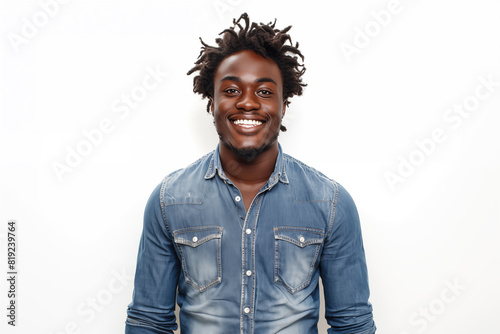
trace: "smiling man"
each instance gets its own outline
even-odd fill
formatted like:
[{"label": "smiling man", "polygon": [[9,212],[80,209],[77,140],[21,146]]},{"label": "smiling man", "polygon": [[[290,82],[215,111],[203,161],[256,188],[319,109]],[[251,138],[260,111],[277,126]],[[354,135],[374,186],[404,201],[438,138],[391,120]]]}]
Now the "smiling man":
[{"label": "smiling man", "polygon": [[325,315],[330,333],[373,334],[375,330],[369,296],[368,279],[359,219],[353,200],[342,186],[310,167],[282,152],[278,137],[280,131],[287,131],[282,122],[290,97],[302,94],[303,56],[287,34],[290,27],[280,30],[273,24],[252,24],[244,13],[231,28],[224,30],[215,47],[203,43],[202,52],[189,74],[199,72],[194,79],[194,91],[208,99],[207,110],[212,114],[219,139],[216,149],[189,166],[168,175],[152,193],[145,210],[143,233],[139,247],[133,301],[129,306],[126,327],[126,334],[172,333],[178,328],[174,312],[176,299],[180,309],[180,333],[285,333],[318,333],[319,304],[319,278],[323,283],[325,299]]}]

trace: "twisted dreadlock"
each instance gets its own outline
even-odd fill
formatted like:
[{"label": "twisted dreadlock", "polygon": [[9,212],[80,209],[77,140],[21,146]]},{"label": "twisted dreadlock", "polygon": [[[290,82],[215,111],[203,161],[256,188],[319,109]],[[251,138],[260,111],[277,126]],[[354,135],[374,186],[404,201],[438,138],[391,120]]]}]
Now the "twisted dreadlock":
[{"label": "twisted dreadlock", "polygon": [[[284,103],[288,106],[291,101],[287,100],[295,95],[301,95],[305,85],[301,78],[305,71],[304,65],[299,63],[297,55],[303,61],[304,57],[298,48],[299,44],[293,45],[291,38],[287,33],[291,29],[291,25],[281,30],[275,28],[276,20],[272,23],[267,24],[250,22],[247,13],[243,13],[238,20],[233,19],[233,26],[221,32],[222,37],[215,40],[218,47],[208,45],[200,38],[202,49],[194,66],[187,74],[199,71],[198,75],[193,78],[193,91],[209,99],[206,112],[210,112],[211,100],[214,93],[214,75],[219,64],[228,56],[243,50],[250,50],[266,58],[273,60],[280,69],[283,82],[283,93]],[[286,128],[282,125],[281,130],[286,132]],[[244,27],[240,24],[241,20],[245,23]],[[239,31],[234,30],[238,27]]]}]

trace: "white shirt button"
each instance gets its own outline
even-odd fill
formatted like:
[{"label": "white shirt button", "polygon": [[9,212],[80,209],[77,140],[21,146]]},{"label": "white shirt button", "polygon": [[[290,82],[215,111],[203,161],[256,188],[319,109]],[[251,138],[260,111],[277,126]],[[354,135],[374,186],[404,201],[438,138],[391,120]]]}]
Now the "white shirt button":
[{"label": "white shirt button", "polygon": [[250,308],[246,307],[245,307],[243,311],[244,311],[245,314],[248,314],[250,312]]},{"label": "white shirt button", "polygon": [[241,201],[241,197],[240,196],[236,196],[235,199],[236,202],[240,202]]},{"label": "white shirt button", "polygon": [[198,240],[198,238],[196,236],[192,238],[193,243],[194,242],[197,242]]},{"label": "white shirt button", "polygon": [[305,239],[302,235],[299,239],[299,240],[302,244],[305,240]]},{"label": "white shirt button", "polygon": [[249,229],[246,229],[245,233],[247,234],[251,234],[252,233],[251,229],[247,228]]},{"label": "white shirt button", "polygon": [[247,276],[251,276],[252,275],[252,271],[251,270],[247,270],[246,273]]}]

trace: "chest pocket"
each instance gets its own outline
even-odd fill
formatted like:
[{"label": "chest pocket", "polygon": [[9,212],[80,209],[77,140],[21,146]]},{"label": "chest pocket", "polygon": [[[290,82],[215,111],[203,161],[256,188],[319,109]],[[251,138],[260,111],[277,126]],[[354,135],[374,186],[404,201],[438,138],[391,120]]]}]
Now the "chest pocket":
[{"label": "chest pocket", "polygon": [[274,280],[276,284],[283,285],[289,292],[293,294],[303,289],[309,285],[311,280],[313,271],[317,263],[319,254],[324,237],[324,231],[312,228],[298,227],[283,226],[274,228],[275,248],[275,263]]},{"label": "chest pocket", "polygon": [[186,282],[192,285],[202,292],[215,285],[219,284],[222,280],[221,255],[221,249],[222,227],[212,226],[197,226],[174,231],[174,240],[181,256],[182,268]]}]

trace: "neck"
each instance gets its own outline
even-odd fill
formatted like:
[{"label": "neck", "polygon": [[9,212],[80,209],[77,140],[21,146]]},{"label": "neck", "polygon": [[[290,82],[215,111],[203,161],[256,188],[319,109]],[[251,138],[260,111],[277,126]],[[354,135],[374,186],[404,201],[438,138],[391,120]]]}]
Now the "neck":
[{"label": "neck", "polygon": [[277,140],[276,143],[268,149],[260,154],[251,161],[245,161],[236,156],[232,150],[227,147],[221,142],[219,146],[219,152],[221,163],[225,173],[233,183],[242,183],[250,185],[255,184],[260,184],[268,180],[274,170],[279,150]]}]

